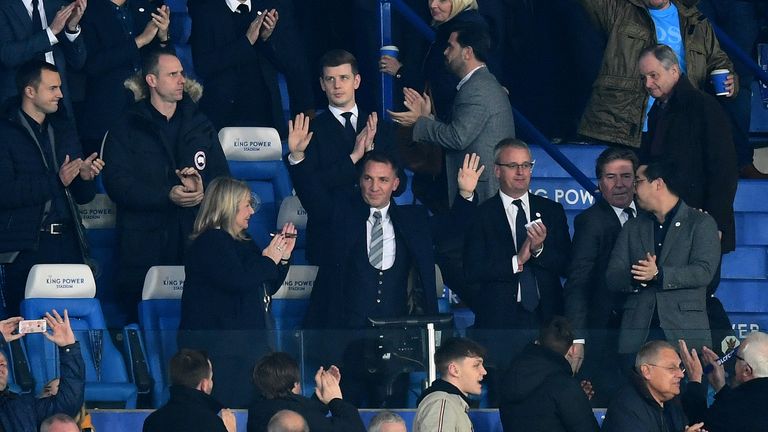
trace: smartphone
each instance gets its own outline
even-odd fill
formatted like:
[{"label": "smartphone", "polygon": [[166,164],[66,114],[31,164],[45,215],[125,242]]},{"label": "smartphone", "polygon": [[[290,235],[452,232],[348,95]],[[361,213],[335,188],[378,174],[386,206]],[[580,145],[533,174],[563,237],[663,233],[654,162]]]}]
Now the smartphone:
[{"label": "smartphone", "polygon": [[531,227],[535,224],[538,224],[543,223],[540,218],[537,219],[532,221],[526,224],[525,227],[527,229]]},{"label": "smartphone", "polygon": [[43,333],[47,331],[47,322],[43,319],[38,320],[23,320],[19,322],[18,334]]},{"label": "smartphone", "polygon": [[[298,234],[294,233],[286,233],[285,236],[287,238],[297,238]],[[270,237],[274,237],[282,233],[278,232],[274,232],[276,233],[270,233]]]}]

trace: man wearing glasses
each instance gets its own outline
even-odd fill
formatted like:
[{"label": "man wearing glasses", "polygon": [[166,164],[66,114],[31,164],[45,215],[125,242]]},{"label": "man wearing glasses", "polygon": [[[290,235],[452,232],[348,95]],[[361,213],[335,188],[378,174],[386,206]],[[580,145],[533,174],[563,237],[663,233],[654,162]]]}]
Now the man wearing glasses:
[{"label": "man wearing glasses", "polygon": [[609,289],[628,294],[624,303],[619,340],[619,352],[628,355],[637,352],[646,341],[657,340],[675,341],[682,339],[700,352],[703,345],[712,346],[706,307],[706,289],[714,274],[720,260],[720,244],[716,224],[712,216],[688,206],[677,194],[677,167],[673,162],[666,160],[639,166],[635,180],[637,204],[648,212],[627,222],[618,237],[607,269],[606,278]]},{"label": "man wearing glasses", "polygon": [[[672,345],[665,341],[656,340],[644,344],[637,354],[631,382],[624,387],[610,403],[601,430],[605,432],[619,432],[634,431],[651,432],[674,431],[695,432],[704,431],[702,423],[691,424],[678,400],[682,380],[686,370],[682,365],[680,357]],[[688,391],[694,391],[701,388],[695,380],[701,380],[701,368],[698,373],[690,375],[691,381]]]},{"label": "man wearing glasses", "polygon": [[[566,217],[562,205],[529,192],[534,161],[526,143],[516,139],[504,139],[495,146],[494,153],[495,160],[494,173],[501,189],[498,193],[481,204],[465,239],[465,274],[468,285],[467,293],[475,316],[474,330],[516,330],[510,337],[501,338],[497,332],[473,335],[480,339],[489,336],[483,343],[489,348],[491,366],[505,367],[512,357],[529,339],[521,336],[523,330],[532,340],[541,324],[563,311],[561,276],[565,275],[570,249],[570,241]],[[491,373],[489,380],[495,379]]]}]

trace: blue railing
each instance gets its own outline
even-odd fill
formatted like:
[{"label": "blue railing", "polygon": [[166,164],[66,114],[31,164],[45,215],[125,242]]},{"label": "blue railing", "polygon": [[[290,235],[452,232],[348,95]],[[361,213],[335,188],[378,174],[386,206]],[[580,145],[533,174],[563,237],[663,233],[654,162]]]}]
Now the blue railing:
[{"label": "blue railing", "polygon": [[[586,190],[595,195],[599,193],[595,184],[580,170],[521,113],[513,107],[517,135],[526,137],[530,144],[537,144]],[[422,21],[420,17],[401,0],[380,0],[379,4],[380,18],[380,38],[382,46],[392,44],[391,31],[391,14],[393,7],[411,25],[423,36],[431,42],[435,39],[434,31]],[[380,111],[383,118],[390,120],[386,110],[393,108],[393,94],[394,84],[391,75],[381,73],[382,106]]]}]

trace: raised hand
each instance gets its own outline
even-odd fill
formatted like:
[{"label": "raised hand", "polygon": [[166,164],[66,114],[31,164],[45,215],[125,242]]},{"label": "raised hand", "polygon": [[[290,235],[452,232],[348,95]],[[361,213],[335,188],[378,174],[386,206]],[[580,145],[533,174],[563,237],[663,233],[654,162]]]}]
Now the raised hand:
[{"label": "raised hand", "polygon": [[726,384],[725,370],[722,364],[718,364],[719,357],[716,353],[707,347],[705,345],[702,349],[702,354],[706,363],[712,366],[712,370],[708,376],[708,380],[716,392],[720,391]]},{"label": "raised hand", "polygon": [[356,138],[355,145],[351,154],[350,155],[351,160],[355,164],[363,157],[365,153],[374,149],[374,145],[373,141],[376,134],[378,121],[377,114],[374,112],[369,115],[366,123],[366,127],[359,132]]},{"label": "raised hand", "polygon": [[75,0],[73,3],[74,7],[70,16],[66,23],[68,31],[71,33],[75,33],[87,7],[87,0]]},{"label": "raised hand", "polygon": [[404,88],[404,104],[408,111],[402,112],[395,112],[388,110],[388,111],[394,122],[404,126],[411,126],[416,123],[419,117],[424,116],[429,116],[431,111],[431,102],[429,98],[426,94],[419,94],[416,90],[409,88]]},{"label": "raised hand", "polygon": [[19,339],[25,335],[23,334],[13,334],[18,328],[19,322],[23,320],[23,317],[13,317],[0,321],[0,333],[2,333],[5,342],[10,342]]},{"label": "raised hand", "polygon": [[309,127],[310,121],[309,117],[302,113],[298,113],[293,121],[289,121],[288,127],[289,131],[288,136],[288,142],[289,150],[295,160],[300,160],[304,158],[304,153],[311,140],[313,133],[309,131]]},{"label": "raised hand", "polygon": [[64,28],[71,16],[77,3],[73,2],[68,5],[61,8],[56,14],[54,18],[49,25],[50,29],[54,35],[58,35]]},{"label": "raised hand", "polygon": [[168,33],[170,24],[170,11],[167,5],[163,5],[157,8],[155,13],[150,14],[152,18],[151,22],[157,27],[157,34],[158,39],[162,42],[167,42],[169,37]]},{"label": "raised hand", "polygon": [[458,173],[458,177],[457,179],[459,192],[463,198],[467,198],[471,197],[475,190],[479,179],[485,168],[485,165],[480,166],[480,157],[475,153],[470,154],[465,154],[463,164]]},{"label": "raised hand", "polygon": [[279,17],[279,15],[276,9],[273,9],[268,11],[265,10],[263,13],[264,18],[261,31],[260,30],[259,36],[262,41],[266,41],[270,37],[274,30],[277,24]]},{"label": "raised hand", "polygon": [[46,338],[60,347],[70,345],[76,342],[74,334],[71,327],[68,312],[65,308],[63,319],[59,314],[54,308],[51,313],[46,311],[44,318],[47,322],[49,332],[44,333]]},{"label": "raised hand", "polygon": [[703,372],[703,368],[695,348],[690,351],[688,350],[686,342],[681,339],[678,341],[679,345],[680,356],[686,371],[689,381],[701,383]]},{"label": "raised hand", "polygon": [[155,22],[151,20],[147,24],[141,34],[134,38],[136,44],[139,49],[149,44],[155,37],[159,31],[158,27]]}]

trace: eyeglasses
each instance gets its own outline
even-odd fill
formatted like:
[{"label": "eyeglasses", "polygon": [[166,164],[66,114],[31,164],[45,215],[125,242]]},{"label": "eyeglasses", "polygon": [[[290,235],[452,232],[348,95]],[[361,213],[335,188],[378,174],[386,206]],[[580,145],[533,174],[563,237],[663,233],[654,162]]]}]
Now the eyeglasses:
[{"label": "eyeglasses", "polygon": [[671,373],[675,373],[679,371],[685,374],[686,368],[681,365],[675,366],[664,366],[653,364],[647,363],[647,365],[661,368],[665,369]]},{"label": "eyeglasses", "polygon": [[646,178],[641,178],[637,177],[633,182],[633,183],[636,188],[638,184],[645,181],[650,181]]},{"label": "eyeglasses", "polygon": [[532,169],[535,163],[535,161],[530,161],[532,162],[525,162],[521,164],[515,163],[505,163],[495,162],[495,165],[505,167],[514,170],[522,169],[524,171],[528,171]]}]

